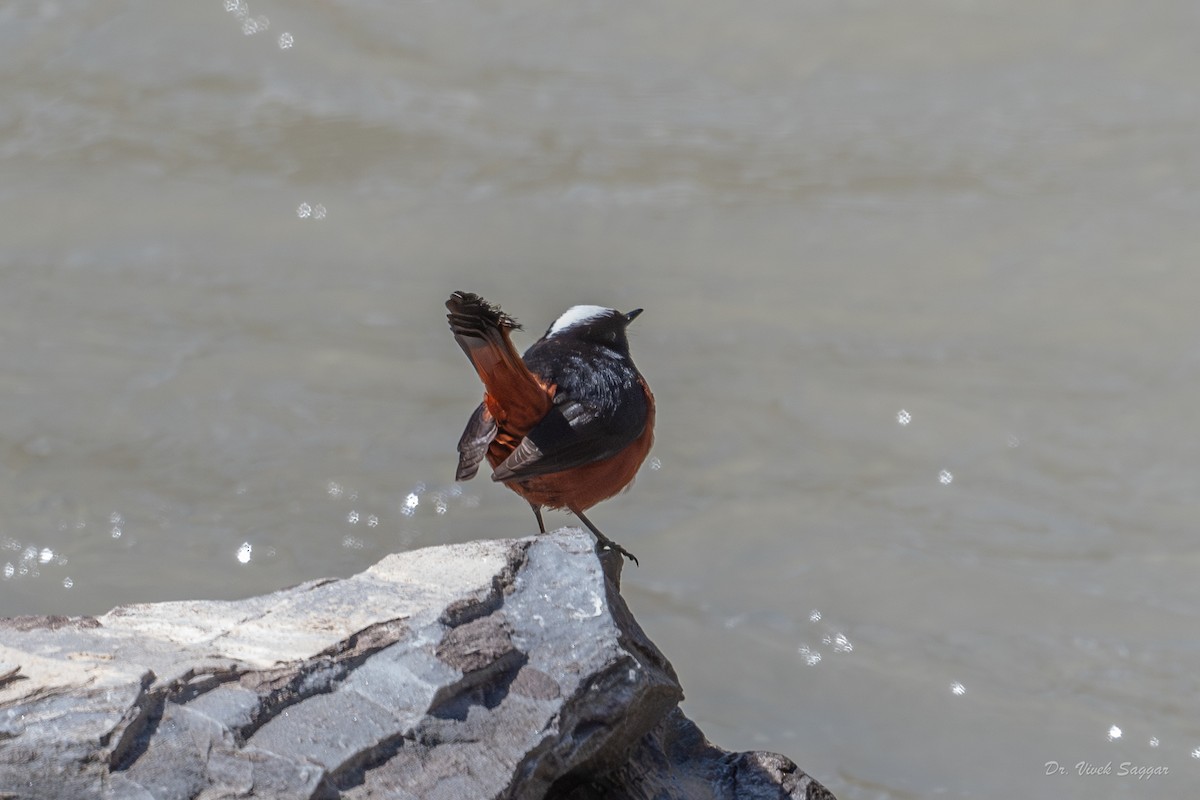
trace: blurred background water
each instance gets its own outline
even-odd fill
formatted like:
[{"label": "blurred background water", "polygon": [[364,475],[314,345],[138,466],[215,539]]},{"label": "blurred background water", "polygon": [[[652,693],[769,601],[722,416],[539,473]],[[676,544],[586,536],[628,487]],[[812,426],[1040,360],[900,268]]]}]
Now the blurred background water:
[{"label": "blurred background water", "polygon": [[659,397],[658,443],[634,490],[593,510],[596,524],[641,557],[623,589],[643,625],[674,662],[688,695],[684,708],[721,747],[783,751],[844,799],[933,797],[1182,798],[1200,788],[1200,626],[1196,409],[1200,404],[1200,238],[1200,7],[1193,2],[874,0],[585,2],[18,1],[0,9],[0,614],[101,612],[120,602],[249,596],[322,575],[350,575],[397,549],[531,533],[534,520],[521,500],[485,480],[454,486],[455,444],[480,388],[445,326],[443,300],[455,288],[483,293],[527,324],[524,347],[572,303],[647,308],[632,330],[633,354]]}]

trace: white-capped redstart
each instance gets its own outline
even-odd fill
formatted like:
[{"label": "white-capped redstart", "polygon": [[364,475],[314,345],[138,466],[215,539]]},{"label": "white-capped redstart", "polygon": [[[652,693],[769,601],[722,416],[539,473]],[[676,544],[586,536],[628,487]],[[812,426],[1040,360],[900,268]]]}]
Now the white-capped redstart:
[{"label": "white-capped redstart", "polygon": [[541,532],[545,532],[541,508],[568,509],[597,537],[598,546],[613,549],[637,563],[636,557],[608,538],[584,515],[583,511],[619,492],[631,483],[652,445],[655,410],[654,397],[630,356],[626,328],[642,309],[624,313],[600,306],[578,305],[563,313],[521,357],[511,342],[510,332],[521,327],[499,308],[473,293],[455,292],[446,303],[450,328],[485,385],[484,399],[471,417],[458,444],[457,480],[472,479],[485,455],[493,469],[492,480],[505,484],[531,504]]}]

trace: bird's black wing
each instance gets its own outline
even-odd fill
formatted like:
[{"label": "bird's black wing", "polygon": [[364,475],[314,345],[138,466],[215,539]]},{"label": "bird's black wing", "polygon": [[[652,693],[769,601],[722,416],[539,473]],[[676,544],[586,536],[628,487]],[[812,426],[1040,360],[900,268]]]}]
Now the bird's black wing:
[{"label": "bird's black wing", "polygon": [[648,412],[643,393],[636,393],[635,400],[607,413],[587,406],[560,391],[554,398],[555,405],[542,421],[533,428],[504,462],[497,466],[492,476],[493,481],[504,482],[562,471],[604,459],[614,455],[638,438],[644,430]]},{"label": "bird's black wing", "polygon": [[497,424],[486,408],[485,404],[481,403],[472,415],[458,443],[459,461],[456,473],[456,481],[470,480],[476,473],[479,465],[497,432]]}]

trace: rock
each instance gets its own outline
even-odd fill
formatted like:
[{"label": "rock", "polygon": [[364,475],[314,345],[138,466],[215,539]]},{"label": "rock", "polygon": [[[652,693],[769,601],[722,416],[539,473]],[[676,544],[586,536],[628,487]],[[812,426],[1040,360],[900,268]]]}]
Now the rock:
[{"label": "rock", "polygon": [[0,798],[103,798],[149,800],[240,798],[692,798],[830,798],[830,794],[784,757],[763,753],[730,754],[713,747],[677,707],[683,695],[671,665],[639,628],[619,594],[620,556],[595,556],[590,535],[569,529],[523,540],[473,542],[392,555],[353,578],[313,581],[264,596],[230,602],[173,602],[120,607],[99,618],[27,617],[0,619]]}]

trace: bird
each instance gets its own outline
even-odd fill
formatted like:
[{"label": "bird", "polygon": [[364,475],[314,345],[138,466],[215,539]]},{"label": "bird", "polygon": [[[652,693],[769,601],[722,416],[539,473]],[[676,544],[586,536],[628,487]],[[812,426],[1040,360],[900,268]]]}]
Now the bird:
[{"label": "bird", "polygon": [[492,480],[504,484],[531,504],[541,534],[546,532],[541,509],[568,509],[596,536],[598,550],[611,549],[639,564],[633,554],[604,535],[583,512],[628,487],[652,447],[655,416],[655,397],[631,358],[626,328],[644,309],[627,312],[595,305],[575,305],[559,316],[521,357],[512,343],[511,332],[522,328],[513,317],[474,293],[455,291],[446,303],[451,331],[485,386],[483,402],[474,410],[459,441],[456,481],[474,478],[484,457],[493,469]]}]

